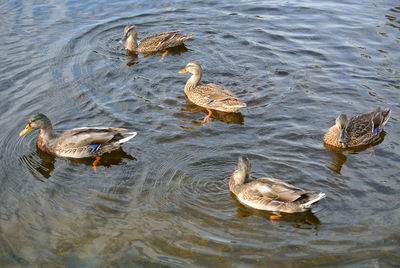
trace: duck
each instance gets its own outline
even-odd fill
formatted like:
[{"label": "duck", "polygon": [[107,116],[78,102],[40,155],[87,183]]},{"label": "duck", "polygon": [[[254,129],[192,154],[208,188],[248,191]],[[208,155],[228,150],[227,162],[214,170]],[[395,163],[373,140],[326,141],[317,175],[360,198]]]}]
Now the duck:
[{"label": "duck", "polygon": [[141,53],[145,54],[158,52],[161,51],[165,51],[160,61],[163,61],[168,52],[167,48],[170,48],[178,46],[183,45],[185,41],[193,37],[193,34],[184,34],[179,30],[158,33],[149,35],[141,39],[138,45],[137,39],[138,31],[136,25],[130,24],[125,27],[123,36],[119,43],[125,44],[125,48],[128,53]]},{"label": "duck", "polygon": [[336,119],[335,125],[330,128],[324,136],[323,141],[328,145],[344,149],[349,148],[367,145],[372,145],[380,140],[380,135],[384,129],[385,125],[389,119],[392,111],[388,108],[382,110],[378,107],[376,110],[357,115],[349,119],[346,114],[340,114]]},{"label": "duck", "polygon": [[129,132],[124,128],[119,128],[102,126],[94,127],[81,127],[68,130],[60,134],[54,133],[51,121],[47,116],[41,113],[30,116],[26,128],[19,133],[19,136],[23,136],[32,130],[38,127],[39,131],[37,137],[37,145],[40,150],[58,157],[77,158],[96,157],[96,161],[93,163],[93,167],[96,172],[96,165],[100,159],[101,155],[107,152],[110,152],[119,148],[121,144],[131,139],[137,135],[137,132]]},{"label": "duck", "polygon": [[248,158],[246,157],[239,156],[238,161],[238,167],[232,174],[229,181],[229,188],[239,202],[246,206],[259,210],[264,210],[268,211],[290,213],[303,212],[310,208],[312,205],[325,197],[325,193],[306,190],[302,189],[276,178],[266,177],[258,178],[248,182],[251,166]]},{"label": "duck", "polygon": [[184,88],[184,92],[188,99],[193,103],[204,108],[208,110],[208,115],[203,119],[202,123],[206,122],[206,121],[212,114],[211,110],[215,110],[224,112],[235,113],[239,113],[241,108],[247,107],[246,103],[242,102],[235,94],[221,86],[212,83],[204,84],[200,81],[202,77],[202,69],[200,63],[196,61],[190,61],[186,66],[186,67],[178,72],[180,74],[191,73],[192,75],[188,80]]}]

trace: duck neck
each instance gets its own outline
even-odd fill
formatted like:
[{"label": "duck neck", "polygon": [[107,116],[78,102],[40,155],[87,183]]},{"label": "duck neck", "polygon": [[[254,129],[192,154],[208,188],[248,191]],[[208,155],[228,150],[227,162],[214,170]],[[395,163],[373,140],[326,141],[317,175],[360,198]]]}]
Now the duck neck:
[{"label": "duck neck", "polygon": [[125,46],[126,50],[134,52],[138,51],[137,50],[138,45],[137,42],[137,36],[135,35],[131,35],[127,38]]},{"label": "duck neck", "polygon": [[184,94],[188,94],[189,91],[194,88],[198,85],[201,79],[202,75],[201,71],[200,73],[193,73],[193,74],[188,80],[185,86],[184,92],[186,93]]},{"label": "duck neck", "polygon": [[37,136],[37,144],[40,149],[44,151],[50,152],[48,148],[49,148],[49,144],[50,142],[53,138],[53,131],[51,123],[50,125],[48,125],[41,127]]},{"label": "duck neck", "polygon": [[229,184],[230,191],[237,195],[237,194],[245,181],[246,177],[246,174],[243,172],[239,171],[235,171],[232,175],[230,179]]},{"label": "duck neck", "polygon": [[325,135],[324,138],[324,142],[331,145],[341,148],[344,148],[344,144],[340,143],[339,140],[340,131],[338,126],[336,125],[335,125],[331,127]]}]

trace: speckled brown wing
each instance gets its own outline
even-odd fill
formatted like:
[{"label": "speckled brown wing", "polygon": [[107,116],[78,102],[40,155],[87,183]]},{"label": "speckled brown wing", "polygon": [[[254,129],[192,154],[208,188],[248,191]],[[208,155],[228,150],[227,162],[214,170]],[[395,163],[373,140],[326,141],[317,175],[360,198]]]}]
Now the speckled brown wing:
[{"label": "speckled brown wing", "polygon": [[202,84],[190,90],[188,96],[189,100],[196,104],[205,108],[228,112],[238,112],[240,108],[244,107],[247,105],[240,101],[236,95],[228,90],[222,87],[212,83],[208,84]]},{"label": "speckled brown wing", "polygon": [[160,51],[183,44],[186,40],[192,37],[194,35],[188,35],[179,33],[181,31],[179,30],[174,31],[166,32],[154,34],[147,36],[140,40],[140,43],[138,49],[139,53],[148,53]]},{"label": "speckled brown wing", "polygon": [[367,145],[376,141],[379,139],[379,131],[375,132],[372,128],[373,128],[372,120],[377,111],[371,112],[355,116],[351,118],[345,130],[344,140],[344,144],[348,147]]}]

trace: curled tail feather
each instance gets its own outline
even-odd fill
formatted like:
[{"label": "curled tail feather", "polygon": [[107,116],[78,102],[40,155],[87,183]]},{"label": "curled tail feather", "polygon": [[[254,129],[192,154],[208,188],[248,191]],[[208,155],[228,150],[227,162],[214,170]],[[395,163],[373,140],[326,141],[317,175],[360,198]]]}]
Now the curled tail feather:
[{"label": "curled tail feather", "polygon": [[116,142],[116,143],[121,144],[131,139],[137,135],[137,132],[124,132],[126,133],[121,133],[122,138],[117,141]]},{"label": "curled tail feather", "polygon": [[319,193],[315,196],[315,195],[311,197],[312,199],[305,203],[301,205],[303,208],[307,208],[311,207],[312,204],[317,202],[322,199],[325,198],[325,193],[321,193],[323,192]]}]

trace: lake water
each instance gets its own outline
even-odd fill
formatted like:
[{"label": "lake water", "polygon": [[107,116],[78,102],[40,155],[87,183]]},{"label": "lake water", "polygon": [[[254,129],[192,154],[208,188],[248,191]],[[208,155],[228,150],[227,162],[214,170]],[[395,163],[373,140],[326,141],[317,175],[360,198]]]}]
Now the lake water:
[{"label": "lake water", "polygon": [[[308,267],[312,266],[387,267],[400,265],[400,142],[400,45],[400,3],[396,1],[225,1],[29,1],[3,1],[0,5],[0,81],[1,145],[0,168],[0,263],[2,267],[21,265],[62,265],[80,267],[150,266],[177,267],[202,266],[225,267]],[[82,126],[107,125],[137,131],[138,135],[120,150],[102,156],[96,174],[91,167],[92,159],[74,160],[53,157],[36,149],[36,131],[21,138],[17,135],[25,126],[30,115],[38,112],[46,113],[58,131]],[[268,219],[271,213],[252,210],[239,204],[229,192],[228,181],[237,164],[238,155],[247,155],[252,163],[253,177],[266,175],[279,178],[303,188],[325,192],[327,197],[309,211],[285,216],[273,222]],[[386,126],[383,141],[374,147],[355,151],[339,151],[324,147],[322,137],[341,112],[350,116],[372,110],[379,106],[392,108],[392,116]],[[209,123],[199,124],[207,112],[187,102],[183,89],[189,76],[176,73],[192,60],[198,60],[203,66],[203,81],[224,85],[248,104],[239,115],[216,113]],[[128,57],[119,43],[125,24],[137,24],[140,37],[153,33],[178,29],[196,35],[185,46],[174,49],[160,62],[161,53],[150,56]]]}]

